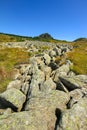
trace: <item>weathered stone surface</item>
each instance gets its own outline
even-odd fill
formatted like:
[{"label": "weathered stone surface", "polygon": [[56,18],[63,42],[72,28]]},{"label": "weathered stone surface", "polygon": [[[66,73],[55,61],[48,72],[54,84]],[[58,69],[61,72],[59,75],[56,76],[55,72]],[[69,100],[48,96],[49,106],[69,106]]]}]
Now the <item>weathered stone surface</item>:
[{"label": "weathered stone surface", "polygon": [[60,56],[61,54],[61,49],[60,49],[56,47],[53,49],[56,53],[56,56]]},{"label": "weathered stone surface", "polygon": [[12,113],[12,112],[11,108],[7,108],[5,109],[0,109],[0,115],[4,115],[2,114],[7,115]]},{"label": "weathered stone surface", "polygon": [[27,95],[28,91],[30,86],[28,82],[24,82],[22,85],[20,90],[26,95]]},{"label": "weathered stone surface", "polygon": [[45,76],[44,72],[38,69],[36,69],[33,73],[31,81],[32,83],[35,79],[36,80],[38,84],[44,81],[45,80]]},{"label": "weathered stone surface", "polygon": [[21,110],[24,103],[26,99],[26,97],[22,92],[17,89],[13,88],[12,88],[10,89],[9,89],[4,92],[0,94],[0,97],[3,98],[14,105],[14,106],[18,108],[17,112],[18,111],[20,111]]},{"label": "weathered stone surface", "polygon": [[68,103],[67,104],[67,108],[69,109],[82,98],[84,97],[84,94],[82,90],[80,89],[76,89],[74,90],[69,93],[70,95],[70,99]]},{"label": "weathered stone surface", "polygon": [[[0,130],[54,130],[52,129],[48,129],[48,125],[46,120],[43,120],[43,116],[42,115],[43,111],[34,111],[30,110],[32,111],[26,112],[27,111],[23,112],[15,113],[7,115],[4,115],[0,116]],[[45,113],[44,115],[46,116]]]},{"label": "weathered stone surface", "polygon": [[49,79],[44,82],[41,84],[40,89],[41,91],[49,93],[51,90],[56,90],[56,85],[50,77]]},{"label": "weathered stone surface", "polygon": [[76,104],[72,107],[73,108],[69,110],[64,112],[62,115],[60,122],[58,126],[58,129],[56,130],[87,130],[87,97],[82,98],[77,104]]},{"label": "weathered stone surface", "polygon": [[49,55],[51,58],[56,56],[56,51],[52,50],[49,52]]},{"label": "weathered stone surface", "polygon": [[16,80],[12,81],[8,84],[7,89],[13,88],[20,89],[22,84],[21,80]]},{"label": "weathered stone surface", "polygon": [[59,76],[66,76],[70,69],[70,66],[67,64],[65,64],[63,65],[56,70],[54,72],[54,80],[55,82],[59,81]]},{"label": "weathered stone surface", "polygon": [[43,59],[44,59],[44,63],[47,65],[49,65],[51,60],[50,56],[48,54],[44,54]]},{"label": "weathered stone surface", "polygon": [[52,90],[51,92],[47,94],[45,93],[41,93],[36,96],[33,98],[33,97],[28,101],[26,106],[25,109],[26,110],[35,109],[33,110],[37,109],[40,110],[40,108],[44,108],[47,107],[45,108],[56,110],[54,109],[58,108],[62,110],[66,109],[66,103],[67,103],[69,99],[69,95],[64,92],[55,90]]},{"label": "weathered stone surface", "polygon": [[[47,126],[46,130],[53,130],[55,129],[56,115],[55,117],[56,108],[60,109],[61,110],[65,110],[66,108],[66,103],[68,102],[69,98],[69,96],[65,93],[61,91],[56,91],[54,90],[52,91],[48,94],[41,93],[36,96],[31,98],[27,103],[26,108],[25,106],[25,110],[30,111],[32,110],[32,113],[37,113],[38,116],[37,117],[38,122],[39,122],[39,118],[42,117],[41,120],[42,122],[45,121],[46,121],[46,127]],[[42,123],[41,126],[42,124],[42,129],[44,124],[45,126],[45,124]],[[36,115],[33,114],[35,117],[36,119]]]},{"label": "weathered stone surface", "polygon": [[49,79],[51,74],[51,70],[52,72],[51,67],[45,66],[44,66],[42,70],[44,72],[45,76],[45,80]]},{"label": "weathered stone surface", "polygon": [[86,83],[87,85],[87,75],[76,75],[76,79],[77,78],[82,82]]},{"label": "weathered stone surface", "polygon": [[66,88],[71,91],[72,90],[76,89],[77,88],[87,88],[87,83],[82,82],[81,79],[76,76],[72,77],[67,76],[63,77],[59,77],[59,78]]}]

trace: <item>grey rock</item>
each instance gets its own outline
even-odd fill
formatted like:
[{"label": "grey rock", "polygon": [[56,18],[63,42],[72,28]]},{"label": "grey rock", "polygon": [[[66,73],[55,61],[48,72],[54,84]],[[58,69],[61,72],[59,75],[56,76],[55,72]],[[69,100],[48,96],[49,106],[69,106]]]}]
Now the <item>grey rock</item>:
[{"label": "grey rock", "polygon": [[77,104],[75,104],[72,108],[72,109],[66,111],[62,114],[60,122],[58,126],[58,129],[56,130],[86,130],[87,128],[87,97],[82,98]]},{"label": "grey rock", "polygon": [[51,90],[53,91],[50,91],[50,93],[43,93],[39,94],[35,97],[31,98],[27,103],[26,108],[25,106],[25,110],[32,110],[30,109],[34,110],[32,109],[36,110],[34,109],[40,110],[40,108],[45,108],[43,109],[47,108],[55,111],[56,108],[58,108],[62,110],[65,110],[66,108],[66,103],[67,103],[69,99],[69,95],[64,92],[55,90]]},{"label": "grey rock", "polygon": [[22,65],[19,71],[19,73],[23,75],[25,73],[26,65]]},{"label": "grey rock", "polygon": [[52,72],[51,67],[45,66],[41,69],[44,73],[45,75],[45,80],[49,79],[51,74],[51,70]]},{"label": "grey rock", "polygon": [[56,57],[57,56],[56,51],[52,50],[49,52],[49,55],[52,59],[52,57]]},{"label": "grey rock", "polygon": [[33,71],[33,73],[32,77],[31,82],[36,81],[37,81],[38,85],[39,84],[45,80],[45,76],[44,72],[38,69],[37,69]]},{"label": "grey rock", "polygon": [[29,82],[24,82],[22,85],[20,90],[26,95],[27,95],[29,88],[30,87]]},{"label": "grey rock", "polygon": [[29,98],[33,96],[37,96],[38,95],[40,91],[39,86],[39,84],[37,80],[32,80],[30,86],[29,92],[28,93],[28,97],[26,98]]},{"label": "grey rock", "polygon": [[12,81],[8,84],[7,89],[14,88],[15,88],[20,90],[22,84],[21,80],[15,80],[13,81]]},{"label": "grey rock", "polygon": [[[46,124],[50,122],[47,122],[47,121],[43,119],[43,117],[41,113],[43,113],[43,111],[32,111],[32,110],[28,112],[27,111],[16,113],[14,113],[6,115],[1,115],[0,118],[0,130],[48,130],[48,125]],[[46,114],[43,115],[46,116]]]},{"label": "grey rock", "polygon": [[73,71],[70,71],[68,74],[68,76],[72,77],[76,75],[75,74]]},{"label": "grey rock", "polygon": [[61,54],[61,49],[60,49],[56,47],[52,50],[56,52],[56,56],[60,56]]},{"label": "grey rock", "polygon": [[[61,111],[66,109],[66,105],[65,105],[69,99],[68,95],[65,93],[60,91],[56,91],[55,90],[51,91],[49,94],[45,94],[43,93],[39,94],[35,97],[32,98],[28,101],[26,106],[25,109],[25,110],[29,111],[27,110],[31,111],[32,109],[33,113],[37,113],[38,116],[37,117],[38,122],[40,121],[38,120],[41,115],[42,117],[41,121],[44,122],[42,121],[46,121],[47,126],[47,130],[54,130],[55,128],[56,117],[55,114],[56,108],[59,108]],[[36,116],[37,115],[33,114],[35,117],[36,119]],[[44,124],[40,124],[42,125],[42,129]]]},{"label": "grey rock", "polygon": [[45,64],[48,65],[50,64],[51,59],[49,55],[48,54],[44,54],[43,59]]},{"label": "grey rock", "polygon": [[12,113],[12,112],[11,108],[7,108],[5,109],[0,109],[0,115],[4,115],[2,114],[7,115]]},{"label": "grey rock", "polygon": [[67,102],[67,107],[68,109],[72,108],[73,105],[77,103],[80,99],[84,97],[84,94],[81,89],[76,89],[74,90],[69,93],[70,95],[70,99],[68,103]]},{"label": "grey rock", "polygon": [[56,85],[50,77],[49,79],[42,83],[40,87],[40,89],[41,91],[49,93],[50,91],[55,90],[56,90]]},{"label": "grey rock", "polygon": [[87,83],[87,75],[76,75],[76,79],[77,78],[81,81],[85,83]]},{"label": "grey rock", "polygon": [[87,84],[86,84],[83,82],[76,76],[72,77],[66,76],[65,77],[61,77],[59,78],[66,88],[71,91],[72,90],[76,89],[77,88],[86,88],[87,90]]},{"label": "grey rock", "polygon": [[24,103],[26,99],[26,97],[22,92],[15,88],[10,88],[12,89],[9,89],[4,92],[0,94],[0,97],[3,98],[14,105],[14,106],[18,108],[17,112],[18,111],[20,111],[21,110]]},{"label": "grey rock", "polygon": [[57,70],[53,72],[54,74],[54,80],[55,82],[59,81],[59,76],[66,76],[68,73],[70,69],[70,66],[66,64],[63,65],[57,69]]}]

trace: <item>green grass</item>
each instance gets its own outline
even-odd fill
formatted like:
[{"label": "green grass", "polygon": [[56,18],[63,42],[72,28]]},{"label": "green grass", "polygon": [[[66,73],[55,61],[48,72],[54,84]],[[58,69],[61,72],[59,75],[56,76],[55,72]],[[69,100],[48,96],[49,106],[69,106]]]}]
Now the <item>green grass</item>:
[{"label": "green grass", "polygon": [[27,51],[21,48],[3,48],[5,49],[0,49],[0,92],[4,91],[5,90],[7,85],[9,81],[11,81],[14,74],[14,66],[17,64],[24,63],[28,63],[30,55],[30,54],[27,53],[29,52],[25,52]]},{"label": "green grass", "polygon": [[87,42],[82,42],[84,41],[80,42],[75,42],[73,46],[75,47],[72,52],[71,52],[67,54],[67,58],[68,58],[73,62],[73,66],[71,66],[71,70],[78,74],[87,74]]}]

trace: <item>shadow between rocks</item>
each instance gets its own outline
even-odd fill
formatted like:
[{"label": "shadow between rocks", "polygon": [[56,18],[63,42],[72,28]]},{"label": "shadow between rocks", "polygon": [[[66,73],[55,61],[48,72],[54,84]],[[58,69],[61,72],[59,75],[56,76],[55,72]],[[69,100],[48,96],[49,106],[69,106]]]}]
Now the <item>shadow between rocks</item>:
[{"label": "shadow between rocks", "polygon": [[62,111],[58,108],[56,108],[55,113],[57,120],[56,121],[54,130],[57,130],[57,128],[59,124],[61,117]]},{"label": "shadow between rocks", "polygon": [[18,108],[10,102],[5,99],[6,98],[0,97],[0,109],[2,109],[11,108],[14,112],[18,112],[17,111]]}]

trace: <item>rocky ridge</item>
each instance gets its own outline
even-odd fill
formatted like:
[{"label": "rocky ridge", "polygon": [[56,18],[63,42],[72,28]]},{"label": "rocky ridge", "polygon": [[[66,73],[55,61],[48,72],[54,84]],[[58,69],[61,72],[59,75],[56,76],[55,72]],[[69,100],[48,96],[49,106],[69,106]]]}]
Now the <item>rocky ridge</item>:
[{"label": "rocky ridge", "polygon": [[[34,42],[34,44],[33,44],[29,42],[28,42],[21,43],[14,43],[16,44],[11,43],[7,43],[5,47],[23,47],[27,48],[28,51],[36,52],[40,48],[43,46],[50,46],[50,50],[43,50],[41,54],[37,54],[33,56],[29,59],[29,64],[22,64],[15,66],[18,71],[13,81],[8,84],[7,89],[6,91],[0,94],[0,130],[86,130],[87,128],[87,75],[77,75],[73,72],[70,69],[70,67],[73,63],[66,58],[66,53],[70,51],[74,48],[70,45],[62,44],[56,44],[56,45],[49,43],[51,44],[45,43],[44,45],[44,42],[38,45],[38,42]],[[60,56],[60,60],[56,63],[56,57]],[[64,60],[63,62],[63,58],[64,56]]]}]

